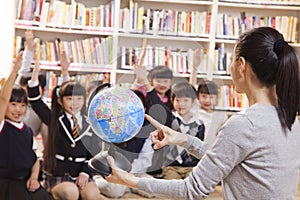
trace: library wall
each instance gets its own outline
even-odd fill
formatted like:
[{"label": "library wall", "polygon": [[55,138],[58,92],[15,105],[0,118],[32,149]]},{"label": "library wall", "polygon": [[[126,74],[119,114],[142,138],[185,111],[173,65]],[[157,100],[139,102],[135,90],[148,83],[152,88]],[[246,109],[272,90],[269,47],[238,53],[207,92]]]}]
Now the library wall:
[{"label": "library wall", "polygon": [[203,79],[214,80],[220,87],[221,98],[218,103],[221,110],[239,110],[247,105],[244,95],[236,94],[233,87],[229,71],[233,47],[239,34],[246,30],[260,26],[271,26],[282,32],[289,43],[300,53],[299,34],[300,0],[294,0],[175,0],[171,1],[155,0],[55,0],[50,1],[42,0],[16,0],[15,35],[15,53],[21,46],[24,32],[29,28],[34,30],[35,35],[39,38],[42,68],[55,74],[59,69],[59,52],[61,48],[67,50],[67,55],[73,57],[74,61],[71,65],[70,69],[75,77],[85,77],[81,80],[89,80],[86,76],[94,77],[93,73],[98,73],[105,77],[109,77],[110,83],[128,86],[133,82],[134,78],[132,67],[138,60],[143,39],[147,39],[146,56],[144,63],[148,70],[158,65],[165,65],[173,70],[176,81],[188,79],[193,68],[193,54],[197,48],[202,49],[202,62],[197,68],[197,84]]}]

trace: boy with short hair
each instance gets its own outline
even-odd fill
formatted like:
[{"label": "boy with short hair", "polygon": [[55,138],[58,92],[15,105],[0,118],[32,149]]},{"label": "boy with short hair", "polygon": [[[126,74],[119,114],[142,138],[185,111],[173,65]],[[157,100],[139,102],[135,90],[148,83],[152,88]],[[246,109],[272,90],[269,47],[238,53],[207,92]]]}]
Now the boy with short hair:
[{"label": "boy with short hair", "polygon": [[200,105],[200,109],[195,109],[197,110],[197,114],[204,123],[206,128],[205,131],[205,139],[204,141],[210,145],[215,141],[218,130],[221,126],[228,118],[226,112],[222,112],[214,111],[214,107],[215,107],[217,103],[218,93],[218,87],[213,81],[205,80],[204,81],[204,82],[198,85],[197,93],[197,97]]},{"label": "boy with short hair", "polygon": [[[174,109],[172,113],[175,118],[172,122],[171,128],[182,133],[188,134],[196,137],[202,140],[204,139],[204,135],[205,127],[203,121],[199,117],[199,116],[191,112],[191,108],[192,109],[196,101],[196,93],[195,89],[192,85],[187,82],[179,82],[172,86],[171,100],[173,104]],[[184,149],[176,146],[170,145],[170,151],[167,153],[162,174],[164,179],[183,179],[187,177],[191,171],[193,167],[197,165],[199,159],[198,159],[191,155]]]}]

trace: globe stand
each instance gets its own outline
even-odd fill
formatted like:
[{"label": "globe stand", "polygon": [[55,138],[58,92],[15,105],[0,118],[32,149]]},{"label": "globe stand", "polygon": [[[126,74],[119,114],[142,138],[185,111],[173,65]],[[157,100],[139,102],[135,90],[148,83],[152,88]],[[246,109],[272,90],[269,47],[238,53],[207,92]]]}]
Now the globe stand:
[{"label": "globe stand", "polygon": [[111,145],[108,151],[103,151],[99,153],[89,160],[88,165],[93,171],[101,175],[105,176],[109,176],[111,173],[111,169],[108,163],[107,162],[107,156],[109,155],[113,157],[115,162],[116,166],[125,171],[129,172],[131,169],[131,164],[125,156],[120,153],[116,151],[116,147],[113,145]]}]

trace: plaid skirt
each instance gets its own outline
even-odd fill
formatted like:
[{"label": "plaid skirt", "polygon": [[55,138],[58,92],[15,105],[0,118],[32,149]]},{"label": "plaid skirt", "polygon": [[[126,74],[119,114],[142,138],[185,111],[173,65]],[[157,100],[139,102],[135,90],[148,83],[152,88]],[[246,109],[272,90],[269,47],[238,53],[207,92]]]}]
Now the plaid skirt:
[{"label": "plaid skirt", "polygon": [[[60,183],[65,182],[71,182],[75,183],[77,179],[77,177],[73,177],[67,174],[61,177],[54,176],[46,172],[44,172],[43,175],[44,183],[43,185],[45,189],[49,191],[55,186]],[[90,177],[89,179],[89,182],[93,181]]]}]

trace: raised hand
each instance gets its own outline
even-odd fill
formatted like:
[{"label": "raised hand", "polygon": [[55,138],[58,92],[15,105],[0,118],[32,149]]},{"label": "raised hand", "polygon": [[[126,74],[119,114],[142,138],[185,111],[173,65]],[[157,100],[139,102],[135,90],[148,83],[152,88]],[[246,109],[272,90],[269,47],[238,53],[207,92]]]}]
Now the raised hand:
[{"label": "raised hand", "polygon": [[196,71],[197,70],[201,63],[202,59],[203,49],[201,49],[197,48],[194,53],[193,63],[193,67]]},{"label": "raised hand", "polygon": [[140,55],[137,65],[142,65],[143,64],[146,53],[147,48],[146,50],[147,44],[147,39],[144,38],[142,42],[142,46]]},{"label": "raised hand", "polygon": [[202,60],[203,50],[198,48],[197,48],[194,53],[193,59],[193,63],[190,76],[189,83],[193,85],[197,85],[197,72]]},{"label": "raised hand", "polygon": [[20,69],[22,65],[22,61],[23,51],[19,52],[21,53],[18,53],[15,59],[15,63],[13,68],[13,72],[16,72],[17,73]]},{"label": "raised hand", "polygon": [[156,150],[161,148],[167,145],[173,144],[174,145],[182,145],[186,143],[187,142],[187,138],[186,134],[181,133],[174,130],[168,127],[161,124],[150,116],[146,114],[145,113],[145,117],[157,130],[150,133],[150,137],[153,144],[155,145],[152,147]]},{"label": "raised hand", "polygon": [[136,81],[139,83],[143,84],[148,82],[147,77],[148,72],[147,71],[145,67],[146,66],[142,66],[145,57],[146,51],[147,40],[145,39],[143,39],[141,51],[140,56],[136,65],[133,66],[133,70],[136,76]]},{"label": "raised hand", "polygon": [[26,30],[25,33],[25,49],[30,51],[34,51],[35,46],[34,35],[32,30]]},{"label": "raised hand", "polygon": [[65,50],[61,50],[60,55],[60,65],[62,70],[68,70],[70,63],[66,55],[66,54]]},{"label": "raised hand", "polygon": [[68,74],[68,69],[69,71],[70,64],[73,60],[71,56],[68,58],[67,58],[65,50],[61,50],[60,53],[60,60],[61,72],[63,76]]},{"label": "raised hand", "polygon": [[145,67],[145,66],[138,65],[134,65],[133,68],[133,70],[135,74],[137,83],[144,84],[148,82],[147,75],[148,73]]},{"label": "raised hand", "polygon": [[20,70],[22,63],[23,50],[21,52],[17,54],[14,65],[11,72],[8,77],[5,81],[0,91],[0,123],[5,117],[6,111],[8,104],[9,101],[11,97],[11,93],[17,76],[19,70]]},{"label": "raised hand", "polygon": [[35,59],[36,57],[35,61],[35,65],[32,72],[31,81],[38,81],[39,74],[40,70],[40,63],[39,56],[36,56],[40,53],[38,52],[36,52]]}]

